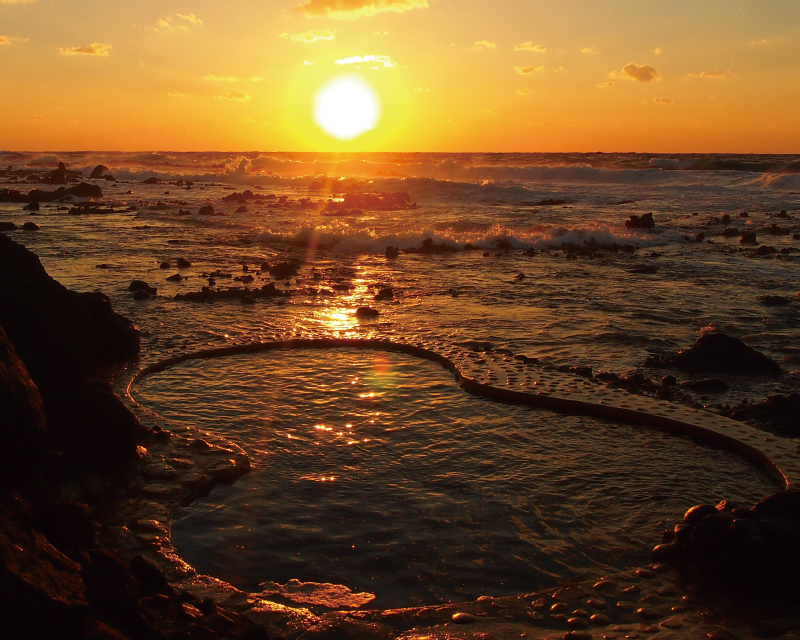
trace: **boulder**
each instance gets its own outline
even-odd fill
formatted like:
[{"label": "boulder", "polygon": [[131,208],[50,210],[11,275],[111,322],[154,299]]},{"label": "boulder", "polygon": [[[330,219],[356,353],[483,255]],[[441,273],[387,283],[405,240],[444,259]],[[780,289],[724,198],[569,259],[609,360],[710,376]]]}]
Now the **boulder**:
[{"label": "boulder", "polygon": [[68,172],[64,163],[60,161],[56,169],[47,173],[40,181],[50,184],[66,184],[68,177]]},{"label": "boulder", "polygon": [[631,215],[629,219],[625,223],[626,228],[630,229],[637,228],[651,229],[655,227],[654,217],[652,213],[646,213],[641,216]]},{"label": "boulder", "polygon": [[95,167],[90,174],[90,179],[97,179],[102,177],[104,173],[108,172],[109,168],[101,164]]},{"label": "boulder", "polygon": [[64,195],[70,195],[81,198],[102,198],[103,194],[101,189],[99,186],[81,182],[81,183],[66,190]]},{"label": "boulder", "polygon": [[30,221],[23,223],[22,229],[26,231],[36,231],[40,230],[40,227],[36,224]]},{"label": "boulder", "polygon": [[740,244],[747,245],[756,245],[758,244],[756,232],[742,232],[740,239]]},{"label": "boulder", "polygon": [[714,332],[700,336],[693,347],[681,351],[665,358],[648,358],[644,365],[650,367],[672,367],[682,370],[697,373],[711,372],[733,374],[779,375],[783,373],[779,365],[767,356],[748,346],[740,340],[722,333]]},{"label": "boulder", "polygon": [[180,256],[177,260],[177,267],[180,268],[188,268],[192,266],[192,263],[188,260]]},{"label": "boulder", "polygon": [[17,227],[15,223],[8,221],[0,221],[0,231],[12,231],[17,229]]},{"label": "boulder", "polygon": [[356,317],[360,319],[373,318],[378,317],[380,313],[379,311],[375,309],[370,307],[362,306],[363,307],[358,307],[355,313]]},{"label": "boulder", "polygon": [[149,286],[149,284],[144,281],[140,280],[133,280],[129,286],[128,289],[135,292],[142,291],[151,295],[155,295],[157,292],[157,288]]},{"label": "boulder", "polygon": [[396,259],[399,255],[399,249],[395,247],[390,245],[386,249],[385,255],[387,259]]},{"label": "boulder", "polygon": [[39,202],[32,202],[23,207],[24,212],[25,211],[38,211],[40,210],[40,206]]},{"label": "boulder", "polygon": [[151,177],[145,180],[141,183],[152,185],[161,183],[159,179],[155,177]]},{"label": "boulder", "polygon": [[213,206],[209,205],[205,205],[200,208],[198,212],[199,215],[215,215],[215,211]]}]

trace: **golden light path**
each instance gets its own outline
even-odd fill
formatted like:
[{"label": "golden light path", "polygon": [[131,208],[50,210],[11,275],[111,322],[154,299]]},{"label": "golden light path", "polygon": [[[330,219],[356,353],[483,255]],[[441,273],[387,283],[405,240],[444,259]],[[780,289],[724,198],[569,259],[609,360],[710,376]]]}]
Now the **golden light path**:
[{"label": "golden light path", "polygon": [[314,118],[318,125],[330,135],[342,140],[350,140],[375,128],[380,114],[380,107],[377,97],[370,86],[358,76],[347,76],[334,79],[324,86],[317,94],[315,101]]}]

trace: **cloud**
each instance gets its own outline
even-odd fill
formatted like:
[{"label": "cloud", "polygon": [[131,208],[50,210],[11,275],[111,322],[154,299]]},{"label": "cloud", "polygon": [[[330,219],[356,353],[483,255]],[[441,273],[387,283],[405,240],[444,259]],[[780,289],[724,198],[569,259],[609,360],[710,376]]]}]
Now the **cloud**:
[{"label": "cloud", "polygon": [[728,76],[723,72],[717,72],[716,70],[712,72],[703,71],[698,73],[690,73],[686,74],[687,78],[716,79],[724,79]]},{"label": "cloud", "polygon": [[578,51],[586,55],[597,55],[600,53],[599,50],[594,47],[590,46],[586,46]]},{"label": "cloud", "polygon": [[764,39],[754,40],[749,42],[750,45],[761,46],[766,46],[783,42],[786,40],[783,38],[772,38],[768,39]]},{"label": "cloud", "polygon": [[110,55],[111,45],[99,43],[95,42],[87,46],[80,46],[58,49],[59,54],[68,56],[83,55],[91,55],[103,57],[106,57]]},{"label": "cloud", "polygon": [[483,108],[479,110],[481,111],[479,112],[492,115],[497,115],[500,113],[498,109],[492,108]]},{"label": "cloud", "polygon": [[0,45],[5,45],[22,44],[27,42],[31,39],[13,36],[0,35]]},{"label": "cloud", "polygon": [[33,3],[36,1],[34,0],[0,0],[0,3],[5,4],[28,4]]},{"label": "cloud", "polygon": [[203,25],[203,21],[192,13],[188,14],[176,13],[177,21],[171,16],[157,21],[156,31],[167,32],[186,32],[190,31],[192,27],[198,27]]},{"label": "cloud", "polygon": [[597,83],[596,88],[604,89],[611,88],[615,86],[615,83],[613,81],[609,81],[602,83]]},{"label": "cloud", "polygon": [[664,52],[663,51],[660,47],[657,47],[652,50],[652,53],[657,56],[660,55]]},{"label": "cloud", "polygon": [[657,104],[664,105],[673,104],[673,100],[669,98],[655,98],[654,97],[653,102]]},{"label": "cloud", "polygon": [[424,90],[423,88],[418,86],[419,87],[415,87],[414,90],[416,92],[423,92]]},{"label": "cloud", "polygon": [[185,97],[185,94],[173,91],[171,91],[167,93],[168,97],[178,98],[182,98]]},{"label": "cloud", "polygon": [[354,56],[340,59],[335,61],[335,64],[340,65],[355,64],[371,62],[375,62],[381,64],[385,67],[390,68],[397,65],[397,63],[393,62],[388,55],[369,55],[365,56]]},{"label": "cloud", "polygon": [[526,66],[514,66],[514,70],[518,73],[522,75],[528,75],[540,72],[544,70],[544,66],[534,67],[530,65]]},{"label": "cloud", "polygon": [[632,63],[627,65],[620,71],[613,71],[608,76],[615,79],[622,79],[643,82],[660,81],[662,77],[653,66],[645,65],[640,66]]},{"label": "cloud", "polygon": [[305,4],[297,5],[294,10],[303,13],[309,17],[325,17],[337,20],[353,20],[363,17],[369,17],[381,12],[403,12],[415,9],[428,9],[428,0],[309,0]]},{"label": "cloud", "polygon": [[492,41],[485,40],[481,40],[475,42],[473,46],[467,49],[475,51],[479,51],[496,50],[497,46],[496,42]]},{"label": "cloud", "polygon": [[314,64],[314,62],[311,62],[304,60],[303,63],[306,66],[313,66]]},{"label": "cloud", "polygon": [[251,95],[245,92],[233,89],[232,91],[215,96],[215,98],[220,99],[225,99],[233,101],[246,102],[251,100]]},{"label": "cloud", "polygon": [[529,41],[516,45],[514,49],[516,51],[526,51],[545,52],[547,48],[543,45],[534,45]]},{"label": "cloud", "polygon": [[203,77],[203,80],[217,82],[260,82],[266,80],[262,77],[258,76],[254,76],[247,78],[240,77],[234,76],[218,76],[214,74],[208,74]]},{"label": "cloud", "polygon": [[334,40],[336,33],[336,29],[319,29],[291,35],[287,33],[280,34],[280,37],[296,42],[311,43],[321,40]]},{"label": "cloud", "polygon": [[530,95],[534,92],[530,89],[528,88],[524,88],[516,91],[517,94],[525,96]]}]

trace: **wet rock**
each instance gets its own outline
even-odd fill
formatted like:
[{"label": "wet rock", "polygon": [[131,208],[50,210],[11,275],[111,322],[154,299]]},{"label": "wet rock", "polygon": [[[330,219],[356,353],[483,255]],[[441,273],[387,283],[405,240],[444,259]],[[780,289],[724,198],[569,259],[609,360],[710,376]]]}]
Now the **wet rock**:
[{"label": "wet rock", "polygon": [[464,612],[458,612],[454,614],[453,613],[452,618],[453,622],[457,624],[468,624],[473,623],[478,619],[474,615]]},{"label": "wet rock", "polygon": [[788,305],[791,301],[791,299],[784,296],[774,295],[767,295],[759,297],[761,304],[767,307],[772,307],[783,306]]},{"label": "wet rock", "polygon": [[184,279],[181,275],[176,273],[166,278],[167,281],[175,282],[179,282],[183,280]]},{"label": "wet rock", "polygon": [[153,185],[158,184],[161,182],[157,177],[150,177],[150,178],[143,180],[142,183],[143,184]]},{"label": "wet rock", "polygon": [[0,231],[12,231],[17,229],[17,227],[15,223],[8,221],[0,221]]},{"label": "wet rock", "polygon": [[657,273],[658,269],[653,265],[645,265],[637,265],[630,269],[628,273],[639,274],[653,274]]},{"label": "wet rock", "polygon": [[109,168],[101,164],[95,167],[90,174],[89,179],[98,179],[102,177],[105,172],[106,174],[109,170]]},{"label": "wet rock", "polygon": [[269,274],[274,278],[278,280],[285,280],[297,275],[299,264],[286,262],[281,262],[269,267]]},{"label": "wet rock", "polygon": [[40,206],[39,202],[32,202],[23,207],[24,212],[25,211],[38,211],[40,210]]},{"label": "wet rock", "polygon": [[735,237],[740,235],[740,231],[733,227],[729,227],[724,230],[723,231],[721,235],[724,237]]},{"label": "wet rock", "polygon": [[237,288],[217,289],[213,289],[209,287],[203,287],[201,291],[182,294],[176,294],[175,300],[180,300],[194,302],[211,302],[221,300],[237,300],[242,301],[246,297],[252,298],[253,300],[286,297],[290,295],[289,291],[282,292],[277,290],[274,283],[268,283],[259,289]]},{"label": "wet rock", "polygon": [[188,268],[192,266],[192,263],[188,260],[180,256],[177,260],[177,267],[180,268]]},{"label": "wet rock", "polygon": [[87,504],[74,501],[67,501],[58,503],[46,503],[38,506],[35,524],[59,550],[68,554],[97,547],[98,526],[94,519],[91,509]]},{"label": "wet rock", "polygon": [[786,395],[772,395],[765,401],[757,404],[743,403],[728,410],[725,414],[734,419],[753,421],[763,424],[780,433],[793,436],[800,436],[800,394],[794,393]]},{"label": "wet rock", "polygon": [[375,309],[370,307],[362,306],[363,307],[358,307],[355,313],[356,317],[360,319],[373,318],[378,317],[380,313],[379,311]]},{"label": "wet rock", "polygon": [[755,251],[755,255],[760,256],[769,256],[777,254],[777,249],[770,245],[762,245]]},{"label": "wet rock", "polygon": [[165,262],[161,262],[159,266],[160,269],[167,269],[171,268],[171,263],[167,261],[163,261]]},{"label": "wet rock", "polygon": [[40,227],[36,224],[32,222],[28,221],[23,224],[22,229],[26,231],[36,231],[40,230]]},{"label": "wet rock", "polygon": [[249,210],[248,209],[246,205],[241,205],[243,206],[238,207],[235,212],[238,213],[245,213]]},{"label": "wet rock", "polygon": [[791,232],[790,229],[782,227],[776,224],[771,224],[766,230],[768,234],[773,235],[779,236],[784,235],[790,235]]},{"label": "wet rock", "polygon": [[147,282],[140,280],[133,280],[129,286],[128,289],[135,292],[142,291],[148,294],[153,295],[157,294],[157,288],[150,286]]},{"label": "wet rock", "polygon": [[649,229],[653,229],[655,226],[654,218],[652,213],[648,213],[641,216],[631,215],[629,219],[625,223],[626,228],[631,229],[638,228]]},{"label": "wet rock", "polygon": [[211,205],[205,205],[200,208],[198,212],[198,215],[211,215],[211,216],[215,215],[215,210],[213,206]]},{"label": "wet rock", "polygon": [[729,389],[729,385],[720,379],[714,378],[702,379],[694,381],[681,382],[681,387],[686,388],[701,393],[720,393]]},{"label": "wet rock", "polygon": [[743,232],[740,238],[740,244],[745,245],[756,245],[758,244],[756,232]]},{"label": "wet rock", "polygon": [[704,334],[698,338],[694,346],[664,358],[648,358],[644,365],[650,367],[673,367],[683,370],[697,373],[710,372],[737,374],[779,375],[783,373],[779,365],[770,358],[750,347],[740,340],[722,333],[713,332]]},{"label": "wet rock", "polygon": [[392,300],[394,297],[394,290],[390,287],[382,287],[374,297],[376,301]]},{"label": "wet rock", "polygon": [[386,250],[385,255],[387,259],[394,259],[398,257],[399,255],[399,249],[395,247],[391,246],[387,246]]}]

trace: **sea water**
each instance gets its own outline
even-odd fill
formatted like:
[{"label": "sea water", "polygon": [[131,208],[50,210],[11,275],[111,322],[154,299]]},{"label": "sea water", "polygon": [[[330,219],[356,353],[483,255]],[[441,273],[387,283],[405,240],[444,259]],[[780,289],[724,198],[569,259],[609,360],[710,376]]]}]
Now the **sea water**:
[{"label": "sea water", "polygon": [[[142,330],[142,360],[147,363],[186,351],[300,334],[409,340],[418,335],[443,345],[507,350],[549,363],[660,378],[665,372],[644,368],[644,359],[690,346],[703,331],[717,329],[742,338],[792,372],[798,370],[798,239],[800,228],[800,159],[789,156],[666,156],[635,154],[332,154],[120,153],[43,154],[3,153],[0,164],[33,170],[52,169],[59,158],[85,175],[102,162],[117,181],[99,181],[108,212],[75,216],[73,202],[45,204],[34,218],[18,204],[0,203],[0,221],[36,221],[41,230],[8,232],[38,254],[49,273],[71,289],[104,291]],[[252,589],[262,581],[334,581],[374,593],[387,606],[535,589],[575,575],[595,574],[645,559],[663,524],[693,504],[723,497],[751,502],[775,487],[765,475],[733,456],[651,431],[489,403],[466,396],[437,365],[385,354],[394,385],[380,399],[382,416],[356,446],[344,444],[344,425],[361,417],[362,403],[347,394],[374,369],[374,354],[311,352],[240,357],[184,364],[146,381],[147,402],[168,418],[213,429],[242,445],[255,462],[254,472],[180,513],[174,527],[177,550],[203,570]],[[206,276],[218,270],[232,275],[214,286],[243,286],[233,277],[253,274],[252,288],[272,282],[291,295],[244,305],[239,299],[196,304],[173,297],[208,285]],[[796,373],[776,379],[724,376],[729,391],[693,398],[698,404],[731,404],[799,390]],[[334,216],[344,192],[407,192],[417,208],[370,209]],[[301,265],[296,276],[278,282],[259,266],[294,260]],[[135,302],[127,286],[136,278],[158,288],[158,297]],[[240,203],[222,199],[245,188],[273,199]],[[655,229],[628,229],[624,221],[652,211]],[[755,231],[764,255],[739,242],[744,231]],[[0,177],[0,188],[28,190],[35,184]],[[375,319],[358,319],[354,310],[367,304],[381,312]],[[426,239],[453,250],[419,253]],[[573,260],[565,244],[592,248]],[[786,305],[765,306],[765,295],[782,296]],[[197,216],[206,203],[225,215]],[[390,286],[393,298],[375,301],[375,293]],[[387,245],[400,248],[398,259],[385,258]],[[192,261],[189,268],[177,269],[178,256]],[[186,278],[177,283],[165,279],[178,271]],[[288,445],[292,429],[303,437]]]}]

